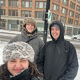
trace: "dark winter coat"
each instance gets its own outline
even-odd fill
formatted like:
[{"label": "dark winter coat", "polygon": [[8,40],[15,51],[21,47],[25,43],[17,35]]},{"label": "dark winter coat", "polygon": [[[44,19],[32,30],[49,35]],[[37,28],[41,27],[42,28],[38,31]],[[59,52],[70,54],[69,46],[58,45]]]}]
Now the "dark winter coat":
[{"label": "dark winter coat", "polygon": [[4,79],[4,78],[0,76],[0,80],[41,80],[39,78],[33,75],[31,75],[30,70],[31,69],[27,69],[25,70],[19,74],[15,76],[12,76],[9,72],[5,73],[6,75],[6,79]]},{"label": "dark winter coat", "polygon": [[37,33],[37,29],[31,34],[29,34],[29,33],[24,30],[26,29],[22,29],[21,34],[16,36],[16,37],[11,40],[10,40],[9,44],[10,43],[18,41],[21,41],[29,43],[33,48],[35,52],[35,61],[36,63],[37,55],[44,44],[42,40],[40,38]]},{"label": "dark winter coat", "polygon": [[[43,48],[38,57],[37,64],[40,71],[43,72],[44,76],[44,79],[47,80],[74,80],[75,77],[77,73],[78,69],[78,63],[76,51],[73,45],[69,42],[65,40],[64,39],[64,31],[63,26],[60,22],[56,21],[54,22],[50,25],[50,33],[52,40],[52,41],[46,43]],[[57,24],[60,28],[60,35],[58,39],[56,40],[52,37],[51,32],[51,27],[55,24]]]}]

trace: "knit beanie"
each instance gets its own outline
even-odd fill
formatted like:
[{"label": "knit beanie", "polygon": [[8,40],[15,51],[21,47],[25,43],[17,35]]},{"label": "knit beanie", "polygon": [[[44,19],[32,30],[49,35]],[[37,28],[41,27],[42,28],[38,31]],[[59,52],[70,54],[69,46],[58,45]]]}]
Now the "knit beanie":
[{"label": "knit beanie", "polygon": [[33,48],[27,43],[21,41],[19,42],[14,42],[9,44],[8,43],[6,47],[5,45],[5,48],[3,50],[3,61],[5,64],[8,60],[16,58],[24,58],[30,61],[30,62],[34,62],[34,53],[35,55]]}]

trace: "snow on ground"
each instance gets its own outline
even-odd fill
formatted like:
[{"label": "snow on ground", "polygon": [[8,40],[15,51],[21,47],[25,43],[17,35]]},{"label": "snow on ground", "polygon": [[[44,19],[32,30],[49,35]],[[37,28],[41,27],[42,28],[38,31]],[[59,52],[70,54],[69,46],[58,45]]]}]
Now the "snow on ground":
[{"label": "snow on ground", "polygon": [[2,52],[4,47],[7,43],[8,42],[4,42],[0,41],[0,65],[3,64],[2,57]]},{"label": "snow on ground", "polygon": [[[7,45],[7,42],[0,41],[0,65],[3,64],[2,57],[2,52],[5,45]],[[75,80],[80,80],[80,68],[79,66],[78,73],[76,77]],[[80,50],[78,49],[77,48],[78,58],[79,65],[80,67]]]},{"label": "snow on ground", "polygon": [[77,75],[75,79],[76,80],[80,80],[80,58],[78,59],[79,65],[79,67]]},{"label": "snow on ground", "polygon": [[20,32],[16,31],[4,30],[0,29],[0,33],[8,33],[12,34],[10,33],[15,34],[20,34]]}]

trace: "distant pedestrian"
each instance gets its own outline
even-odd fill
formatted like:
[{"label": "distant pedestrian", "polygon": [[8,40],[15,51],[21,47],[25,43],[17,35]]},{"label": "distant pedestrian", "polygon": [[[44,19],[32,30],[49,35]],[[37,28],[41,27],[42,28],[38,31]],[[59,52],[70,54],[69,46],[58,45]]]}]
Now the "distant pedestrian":
[{"label": "distant pedestrian", "polygon": [[50,32],[50,35],[52,39],[52,41],[47,42],[44,46],[38,57],[37,62],[38,67],[41,72],[43,72],[44,76],[44,80],[74,80],[75,76],[77,75],[78,67],[78,62],[77,55],[76,51],[74,47],[70,42],[65,40],[64,37],[64,30],[63,25],[62,23],[58,21],[55,21],[51,23],[49,28]]},{"label": "distant pedestrian", "polygon": [[18,41],[22,41],[30,44],[33,48],[35,52],[35,61],[36,63],[37,56],[40,50],[44,44],[42,40],[40,38],[38,34],[36,23],[36,21],[32,18],[26,18],[24,21],[24,23],[22,29],[21,34],[16,36],[15,38],[11,39],[9,43],[15,42]]},{"label": "distant pedestrian", "polygon": [[42,75],[38,70],[35,64],[34,63],[34,53],[35,55],[33,48],[28,44],[24,42],[14,42],[9,44],[4,48],[3,53],[3,60],[4,64],[1,66],[0,67],[0,80],[41,80],[38,78],[43,76]]}]

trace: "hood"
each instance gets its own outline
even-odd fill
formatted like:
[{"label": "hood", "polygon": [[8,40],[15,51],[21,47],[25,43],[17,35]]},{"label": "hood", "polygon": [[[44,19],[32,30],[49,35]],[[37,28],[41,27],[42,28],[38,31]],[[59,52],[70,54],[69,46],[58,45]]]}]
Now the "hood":
[{"label": "hood", "polygon": [[[24,20],[23,27],[22,27],[27,33],[32,34],[35,32],[37,32],[37,26],[36,21],[32,18],[25,18]],[[29,24],[29,23],[33,25],[35,27],[32,33],[29,33],[26,29],[26,25]]]},{"label": "hood", "polygon": [[[50,34],[51,37],[53,41],[55,41],[64,40],[64,29],[63,24],[59,21],[55,21],[51,23],[49,28]],[[54,25],[58,25],[60,29],[60,35],[58,39],[56,40],[52,37],[51,31],[51,27]]]}]

